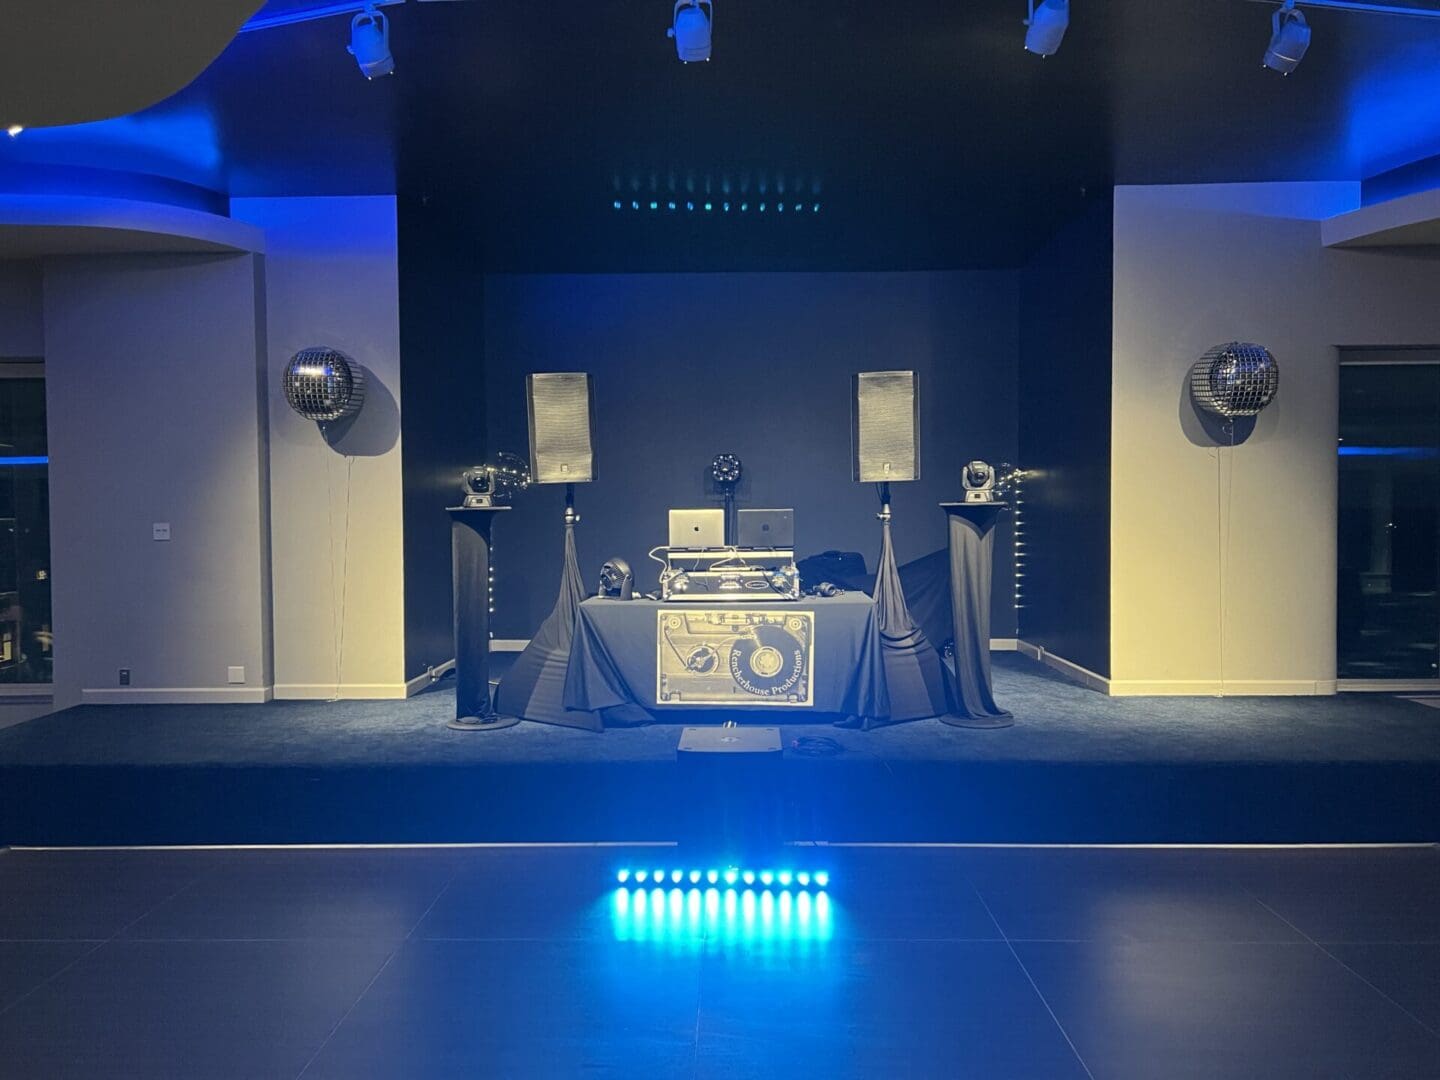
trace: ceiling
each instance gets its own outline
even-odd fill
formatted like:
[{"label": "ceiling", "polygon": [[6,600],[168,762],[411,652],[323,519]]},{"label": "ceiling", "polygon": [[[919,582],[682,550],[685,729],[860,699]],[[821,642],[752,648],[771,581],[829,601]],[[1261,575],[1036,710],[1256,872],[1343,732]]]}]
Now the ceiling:
[{"label": "ceiling", "polygon": [[[1013,266],[1111,184],[1361,178],[1440,151],[1440,21],[1311,11],[1314,42],[1298,72],[1287,80],[1260,67],[1272,7],[1243,0],[1073,0],[1070,30],[1059,53],[1046,61],[1022,52],[1024,0],[790,0],[717,0],[714,61],[682,66],[665,36],[671,0],[544,5],[525,0],[416,3],[388,7],[398,74],[367,84],[346,52],[346,16],[244,33],[185,91],[133,117],[26,134],[0,147],[0,162],[132,169],[234,194],[398,193],[442,207],[492,270],[854,269]],[[784,183],[787,215],[757,213],[761,191],[773,199]],[[693,190],[699,209],[666,211],[672,191],[682,205]]]}]

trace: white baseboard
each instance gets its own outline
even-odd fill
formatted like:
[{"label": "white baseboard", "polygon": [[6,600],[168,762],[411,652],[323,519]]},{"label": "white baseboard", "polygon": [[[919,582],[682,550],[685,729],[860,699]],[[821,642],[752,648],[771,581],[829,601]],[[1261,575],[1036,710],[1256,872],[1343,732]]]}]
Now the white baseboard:
[{"label": "white baseboard", "polygon": [[1227,680],[1223,682],[1212,680],[1115,680],[1111,679],[1109,692],[1114,696],[1201,696],[1222,697],[1245,696],[1330,696],[1336,694],[1336,682],[1332,680]]},{"label": "white baseboard", "polygon": [[268,687],[240,687],[236,686],[180,688],[133,687],[87,688],[81,690],[81,703],[86,704],[202,704],[263,703],[272,700],[272,689]]},{"label": "white baseboard", "polygon": [[381,684],[344,684],[338,687],[334,684],[276,684],[274,688],[274,700],[401,700],[409,696],[408,683],[401,682]]},{"label": "white baseboard", "polygon": [[432,667],[411,679],[406,684],[406,694],[407,698],[427,689],[455,667],[455,660],[451,659]]},{"label": "white baseboard", "polygon": [[1069,660],[1049,652],[1042,647],[1021,639],[1017,643],[1017,649],[1021,654],[1038,661],[1086,687],[1101,693],[1108,694],[1113,693],[1111,680]]}]

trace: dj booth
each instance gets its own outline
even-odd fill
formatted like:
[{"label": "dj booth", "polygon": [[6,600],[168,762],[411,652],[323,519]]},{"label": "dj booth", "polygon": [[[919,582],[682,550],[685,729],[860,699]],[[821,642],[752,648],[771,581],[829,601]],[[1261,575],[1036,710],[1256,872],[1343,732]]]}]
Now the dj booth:
[{"label": "dj booth", "polygon": [[607,726],[682,720],[689,721],[742,709],[756,721],[775,724],[826,722],[853,719],[882,722],[891,713],[874,602],[862,593],[805,598],[797,602],[755,600],[740,604],[667,603],[645,599],[622,601],[596,597],[580,603],[563,691],[564,708],[599,715]]}]

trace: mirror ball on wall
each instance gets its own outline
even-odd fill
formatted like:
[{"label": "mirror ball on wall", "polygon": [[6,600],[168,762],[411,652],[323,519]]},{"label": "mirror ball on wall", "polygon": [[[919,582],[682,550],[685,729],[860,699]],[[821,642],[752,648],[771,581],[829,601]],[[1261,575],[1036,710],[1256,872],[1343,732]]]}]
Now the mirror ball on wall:
[{"label": "mirror ball on wall", "polygon": [[1231,342],[1211,348],[1191,368],[1189,382],[1192,399],[1197,406],[1225,418],[1250,417],[1258,415],[1274,398],[1278,388],[1278,366],[1274,357],[1265,347],[1253,343]]},{"label": "mirror ball on wall", "polygon": [[283,376],[283,389],[287,403],[300,415],[313,421],[328,422],[350,416],[359,410],[365,399],[365,383],[363,369],[338,351],[327,347],[313,347],[300,350],[288,361]]}]

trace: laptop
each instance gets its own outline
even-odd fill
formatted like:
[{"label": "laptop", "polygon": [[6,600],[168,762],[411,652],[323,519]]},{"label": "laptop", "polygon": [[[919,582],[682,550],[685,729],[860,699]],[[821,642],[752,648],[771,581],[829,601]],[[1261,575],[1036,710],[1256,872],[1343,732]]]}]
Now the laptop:
[{"label": "laptop", "polygon": [[669,514],[669,549],[674,550],[689,550],[721,548],[725,547],[725,529],[724,510],[719,508],[701,509],[670,509]]},{"label": "laptop", "polygon": [[794,519],[793,508],[779,509],[742,509],[737,512],[737,547],[744,549],[794,549]]}]

